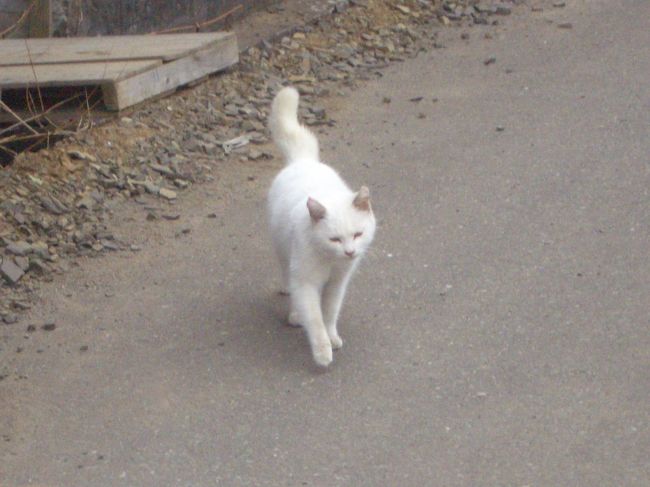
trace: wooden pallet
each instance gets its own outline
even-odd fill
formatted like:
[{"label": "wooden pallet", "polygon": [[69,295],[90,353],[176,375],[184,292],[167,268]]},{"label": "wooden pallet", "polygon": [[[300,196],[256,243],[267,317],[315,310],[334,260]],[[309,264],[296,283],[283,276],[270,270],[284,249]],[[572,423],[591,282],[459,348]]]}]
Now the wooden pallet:
[{"label": "wooden pallet", "polygon": [[105,105],[110,110],[120,110],[152,97],[172,92],[181,86],[223,69],[238,61],[238,49],[235,34],[219,32],[212,33],[91,37],[85,38],[13,39],[0,40],[0,92],[4,89],[67,86],[101,86]]}]

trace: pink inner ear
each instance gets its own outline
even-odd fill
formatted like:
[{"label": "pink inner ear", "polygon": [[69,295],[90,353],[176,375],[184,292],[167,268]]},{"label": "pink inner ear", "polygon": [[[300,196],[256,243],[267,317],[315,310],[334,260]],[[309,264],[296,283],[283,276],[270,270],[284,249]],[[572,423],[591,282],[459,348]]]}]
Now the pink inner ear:
[{"label": "pink inner ear", "polygon": [[362,186],[359,191],[354,198],[353,205],[357,208],[363,211],[370,211],[370,197],[368,188],[366,186]]},{"label": "pink inner ear", "polygon": [[307,207],[309,211],[311,219],[315,221],[318,221],[324,218],[326,214],[326,208],[319,202],[313,198],[309,197],[307,201]]}]

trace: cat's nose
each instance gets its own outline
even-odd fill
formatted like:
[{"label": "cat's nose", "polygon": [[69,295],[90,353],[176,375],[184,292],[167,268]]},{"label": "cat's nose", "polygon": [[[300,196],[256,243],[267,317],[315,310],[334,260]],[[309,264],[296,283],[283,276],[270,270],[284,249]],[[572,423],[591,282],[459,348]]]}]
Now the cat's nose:
[{"label": "cat's nose", "polygon": [[351,258],[354,257],[355,253],[355,251],[353,250],[347,251],[346,249],[345,254],[345,255]]}]

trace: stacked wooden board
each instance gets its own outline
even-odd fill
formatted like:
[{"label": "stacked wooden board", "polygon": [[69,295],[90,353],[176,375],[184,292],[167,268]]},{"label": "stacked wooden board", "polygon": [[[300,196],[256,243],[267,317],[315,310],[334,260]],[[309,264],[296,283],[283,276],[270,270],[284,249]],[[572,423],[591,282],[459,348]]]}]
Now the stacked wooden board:
[{"label": "stacked wooden board", "polygon": [[100,85],[105,104],[109,110],[120,110],[150,98],[171,92],[181,86],[228,67],[238,61],[238,50],[236,36],[231,33],[218,32],[212,33],[119,36],[68,38],[14,39],[0,40],[0,93],[2,89]]}]

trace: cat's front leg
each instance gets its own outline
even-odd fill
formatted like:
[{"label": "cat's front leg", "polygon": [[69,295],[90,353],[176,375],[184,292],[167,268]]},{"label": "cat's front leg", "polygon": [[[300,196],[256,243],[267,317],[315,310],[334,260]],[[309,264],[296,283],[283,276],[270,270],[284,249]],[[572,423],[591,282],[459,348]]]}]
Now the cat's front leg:
[{"label": "cat's front leg", "polygon": [[292,286],[291,298],[292,304],[292,312],[296,313],[300,322],[306,331],[309,339],[313,357],[316,363],[321,366],[327,366],[331,363],[333,358],[331,341],[326,329],[321,311],[320,294],[315,286],[304,284],[305,285]]},{"label": "cat's front leg", "polygon": [[351,272],[341,272],[333,274],[323,290],[322,303],[324,321],[331,343],[333,349],[341,349],[343,342],[338,333],[337,328],[338,318]]}]

